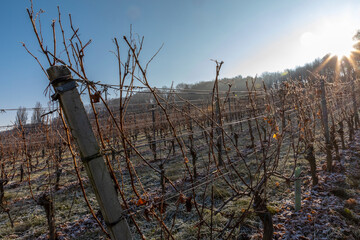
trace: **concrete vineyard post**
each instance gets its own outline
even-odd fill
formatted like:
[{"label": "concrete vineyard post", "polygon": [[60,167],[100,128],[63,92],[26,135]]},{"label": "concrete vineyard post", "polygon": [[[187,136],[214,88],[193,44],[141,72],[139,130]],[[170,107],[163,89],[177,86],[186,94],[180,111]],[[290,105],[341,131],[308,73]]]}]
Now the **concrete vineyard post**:
[{"label": "concrete vineyard post", "polygon": [[50,81],[56,92],[54,97],[59,99],[59,102],[64,114],[71,133],[74,138],[79,150],[81,159],[84,165],[105,221],[111,238],[115,240],[125,240],[132,239],[131,233],[128,225],[122,213],[122,209],[115,189],[114,184],[100,151],[100,148],[92,128],[74,81],[69,70],[66,66],[51,66],[47,71]]}]

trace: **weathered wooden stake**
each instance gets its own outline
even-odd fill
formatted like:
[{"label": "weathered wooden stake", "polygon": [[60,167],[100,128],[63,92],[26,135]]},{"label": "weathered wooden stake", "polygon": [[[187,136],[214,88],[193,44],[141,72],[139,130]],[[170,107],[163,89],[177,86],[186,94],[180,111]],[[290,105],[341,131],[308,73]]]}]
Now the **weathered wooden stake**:
[{"label": "weathered wooden stake", "polygon": [[[189,135],[190,149],[190,153],[192,157],[193,173],[194,178],[196,179],[197,177],[197,170],[196,166],[197,158],[197,154],[196,150],[194,146],[194,142],[193,129],[192,120],[189,116],[188,119],[188,125],[190,133]],[[188,107],[188,112],[191,116],[191,109],[189,104]]]},{"label": "weathered wooden stake", "polygon": [[153,130],[152,128],[153,132],[152,143],[152,148],[154,160],[155,163],[157,159],[157,154],[156,137],[156,128],[155,121],[156,123],[155,112],[155,106],[156,105],[152,104],[152,124]]},{"label": "weathered wooden stake", "polygon": [[321,98],[322,114],[322,118],[323,122],[325,139],[327,160],[327,171],[332,171],[332,158],[331,151],[330,136],[329,132],[328,115],[327,105],[325,87],[324,81],[322,78],[320,83],[321,87]]},{"label": "weathered wooden stake", "polygon": [[[220,127],[216,127],[217,139],[218,157],[218,162],[219,166],[222,166],[224,163],[222,156],[222,148],[223,144],[222,140],[222,131]],[[219,97],[216,97],[216,116],[218,125],[221,126],[220,104],[220,100]]]},{"label": "weathered wooden stake", "polygon": [[355,129],[358,129],[359,127],[359,122],[360,124],[359,120],[358,109],[356,95],[356,89],[354,81],[355,81],[353,76],[350,81],[351,81],[352,97],[353,104],[353,108],[355,120]]},{"label": "weathered wooden stake", "polygon": [[50,197],[47,194],[43,193],[38,200],[38,204],[41,206],[43,206],[46,213],[49,231],[49,238],[50,240],[54,240],[57,239],[56,234],[55,215],[54,203]]},{"label": "weathered wooden stake", "polygon": [[309,143],[305,152],[305,159],[309,162],[310,166],[310,169],[312,177],[312,185],[314,186],[318,184],[317,169],[316,164],[316,160],[314,152],[314,148],[312,144]]},{"label": "weathered wooden stake", "polygon": [[59,99],[60,105],[64,113],[67,123],[78,146],[81,158],[94,191],[109,232],[112,239],[121,240],[125,240],[132,239],[131,233],[127,223],[122,213],[122,210],[114,185],[100,151],[100,148],[93,131],[74,81],[69,70],[66,66],[51,66],[47,71],[50,81],[56,92],[54,97]]},{"label": "weathered wooden stake", "polygon": [[229,95],[228,102],[228,106],[229,110],[228,115],[228,122],[230,123],[229,127],[230,125],[230,132],[233,136],[234,130],[233,132],[232,115],[231,102],[231,98]]},{"label": "weathered wooden stake", "polygon": [[295,179],[296,177],[295,184],[295,211],[299,211],[301,208],[301,180],[299,179],[301,172],[301,168],[299,167],[297,167],[295,171]]}]

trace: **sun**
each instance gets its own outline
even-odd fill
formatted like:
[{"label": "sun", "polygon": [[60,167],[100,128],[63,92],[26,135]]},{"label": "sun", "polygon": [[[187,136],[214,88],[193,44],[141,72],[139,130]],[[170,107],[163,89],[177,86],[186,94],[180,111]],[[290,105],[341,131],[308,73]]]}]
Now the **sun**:
[{"label": "sun", "polygon": [[330,32],[324,33],[324,44],[326,44],[328,48],[329,53],[333,55],[337,56],[340,58],[345,57],[349,58],[351,54],[355,49],[354,48],[355,42],[353,39],[354,34],[355,36],[355,32],[351,31],[346,30],[348,29],[342,28],[332,30],[335,32]]},{"label": "sun", "polygon": [[316,53],[319,57],[323,56],[327,54],[341,58],[345,57],[349,58],[354,50],[355,52],[354,46],[356,42],[353,38],[356,32],[360,27],[356,25],[356,22],[349,18],[345,17],[337,17],[339,18],[326,19],[317,25],[312,31],[304,32],[300,37],[300,42],[305,51]]}]

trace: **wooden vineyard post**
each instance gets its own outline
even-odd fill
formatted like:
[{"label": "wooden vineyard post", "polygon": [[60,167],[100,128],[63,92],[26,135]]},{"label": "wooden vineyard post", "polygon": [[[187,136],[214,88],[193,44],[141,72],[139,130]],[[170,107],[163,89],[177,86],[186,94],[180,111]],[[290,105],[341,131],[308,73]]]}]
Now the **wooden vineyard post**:
[{"label": "wooden vineyard post", "polygon": [[[151,146],[153,154],[154,160],[154,162],[157,162],[157,153],[156,134],[156,117],[155,112],[156,108],[155,104],[152,104],[152,126],[153,134]],[[165,192],[165,175],[164,164],[164,160],[162,159],[160,159],[159,167],[160,171],[160,183],[162,190],[163,195]]]},{"label": "wooden vineyard post", "polygon": [[232,116],[231,102],[231,98],[229,95],[228,102],[228,106],[229,110],[228,115],[228,121],[230,124],[229,123],[230,129],[232,135],[234,131],[233,131]]},{"label": "wooden vineyard post", "polygon": [[297,167],[295,171],[295,179],[296,177],[295,184],[295,211],[299,211],[301,208],[301,179],[300,181],[301,168],[299,167]]},{"label": "wooden vineyard post", "polygon": [[100,148],[93,131],[74,81],[69,70],[66,66],[51,66],[47,71],[50,81],[56,92],[53,98],[58,99],[65,116],[67,123],[76,142],[79,150],[81,159],[83,163],[95,194],[103,216],[112,239],[123,240],[132,239],[131,233],[128,225],[122,213],[122,209],[115,189],[114,184],[100,151]]},{"label": "wooden vineyard post", "polygon": [[222,138],[222,134],[220,126],[221,126],[221,121],[220,104],[220,100],[218,96],[216,96],[216,116],[218,125],[220,125],[217,128],[216,126],[217,139],[218,157],[218,165],[221,166],[224,164],[222,156],[222,144],[223,146]]},{"label": "wooden vineyard post", "polygon": [[351,84],[352,94],[353,108],[355,120],[355,129],[358,129],[359,127],[359,122],[360,124],[359,120],[358,109],[357,105],[356,92],[354,80],[354,77],[351,77]]},{"label": "wooden vineyard post", "polygon": [[324,80],[322,79],[320,80],[321,90],[321,102],[322,114],[322,118],[323,122],[325,139],[327,160],[327,171],[332,171],[332,159],[330,143],[329,125],[328,122],[328,114],[327,107],[326,96]]},{"label": "wooden vineyard post", "polygon": [[152,149],[155,163],[157,159],[157,154],[156,137],[156,129],[155,120],[156,122],[155,115],[155,106],[156,105],[152,104],[152,120],[153,134],[152,145]]},{"label": "wooden vineyard post", "polygon": [[230,123],[232,120],[232,118],[231,113],[232,115],[231,106],[231,98],[229,95],[228,102],[228,106],[229,110],[228,114],[229,118],[228,116],[229,120]]},{"label": "wooden vineyard post", "polygon": [[189,137],[190,147],[190,153],[192,157],[193,173],[194,178],[196,179],[197,177],[197,170],[196,166],[197,158],[197,151],[195,150],[194,143],[194,138],[192,120],[193,120],[191,117],[191,112],[190,103],[188,106],[188,112],[190,117],[187,118],[189,131],[190,131]]}]

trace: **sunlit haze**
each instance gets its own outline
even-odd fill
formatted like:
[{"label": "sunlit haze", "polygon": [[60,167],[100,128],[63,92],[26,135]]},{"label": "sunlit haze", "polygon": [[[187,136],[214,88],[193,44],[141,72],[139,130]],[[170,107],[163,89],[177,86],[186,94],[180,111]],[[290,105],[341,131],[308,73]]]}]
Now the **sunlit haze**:
[{"label": "sunlit haze", "polygon": [[304,25],[294,29],[285,34],[280,35],[277,39],[256,50],[250,58],[241,60],[238,64],[246,75],[251,75],[260,74],[265,71],[281,71],[287,68],[293,68],[312,61],[317,58],[321,58],[327,54],[336,55],[340,57],[345,56],[349,56],[355,43],[353,37],[359,28],[360,18],[354,10],[346,9],[345,10],[336,12],[328,16],[321,16],[313,21],[304,23]]},{"label": "sunlit haze", "polygon": [[349,56],[352,50],[354,50],[353,46],[355,42],[352,37],[356,34],[357,27],[355,19],[348,16],[342,16],[344,17],[329,18],[319,22],[317,27],[312,31],[308,31],[302,34],[300,38],[301,44],[305,52],[311,52],[317,56],[321,56],[329,53],[340,57],[345,56]]}]

